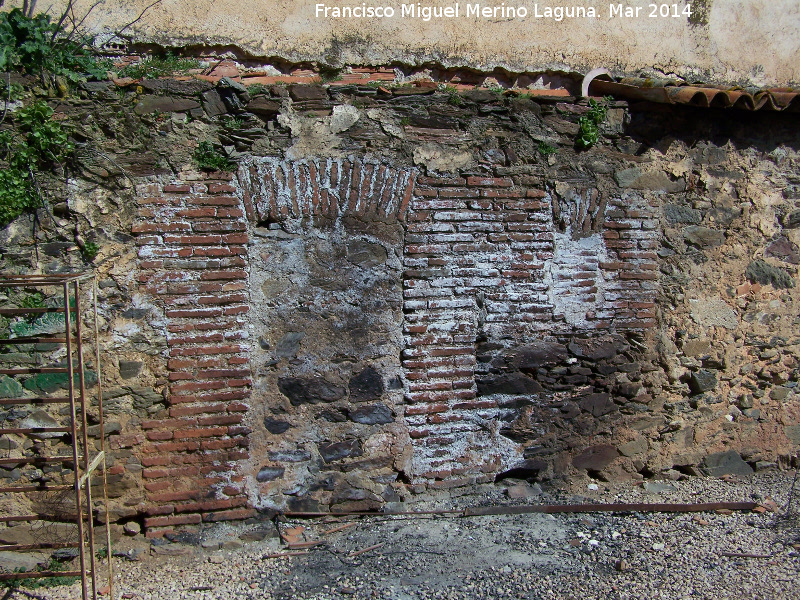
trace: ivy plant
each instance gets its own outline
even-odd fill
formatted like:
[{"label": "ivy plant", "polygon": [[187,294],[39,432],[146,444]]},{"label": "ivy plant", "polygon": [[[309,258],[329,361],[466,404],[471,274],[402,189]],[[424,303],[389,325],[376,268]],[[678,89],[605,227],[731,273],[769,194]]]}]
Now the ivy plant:
[{"label": "ivy plant", "polygon": [[579,118],[579,129],[578,136],[576,140],[576,147],[580,150],[588,149],[595,145],[599,139],[599,127],[606,121],[609,103],[612,98],[606,96],[601,103],[589,98],[589,111],[584,115]]},{"label": "ivy plant", "polygon": [[65,129],[60,122],[53,120],[53,110],[46,102],[39,100],[19,109],[14,115],[15,128],[0,132],[0,226],[4,226],[25,211],[37,208],[41,203],[36,184],[36,173],[42,169],[51,169],[70,156],[74,148]]}]

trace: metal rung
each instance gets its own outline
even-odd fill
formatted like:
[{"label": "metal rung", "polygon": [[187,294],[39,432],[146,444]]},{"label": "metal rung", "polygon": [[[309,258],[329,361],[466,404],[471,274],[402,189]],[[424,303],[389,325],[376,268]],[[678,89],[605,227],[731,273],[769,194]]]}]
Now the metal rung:
[{"label": "metal rung", "polygon": [[39,373],[68,373],[69,369],[66,367],[33,367],[29,368],[5,369],[0,369],[0,374],[11,375],[38,374]]},{"label": "metal rung", "polygon": [[43,485],[39,486],[30,486],[8,487],[0,487],[0,493],[27,492],[54,491],[60,491],[75,490],[74,486],[70,485],[56,485],[52,486],[48,485]]},{"label": "metal rung", "polygon": [[[23,463],[24,464],[46,463],[67,462],[75,462],[72,456],[54,456],[52,457],[34,457],[14,458],[0,459],[0,465],[7,465]],[[79,458],[80,462],[84,458]]]},{"label": "metal rung", "polygon": [[[11,580],[50,577],[74,577],[72,576],[80,577],[82,573],[79,571],[37,571],[33,572],[25,572],[9,574],[0,574],[0,581],[4,579],[6,581]],[[91,572],[87,571],[87,575]]]},{"label": "metal rung", "polygon": [[43,521],[64,522],[74,522],[75,519],[70,518],[66,519],[63,517],[59,518],[52,515],[35,514],[33,515],[8,516],[0,517],[0,523],[5,522],[5,523],[12,522],[25,522],[43,520]]},{"label": "metal rung", "polygon": [[71,428],[67,427],[44,427],[40,428],[14,428],[0,429],[0,434],[38,434],[52,432],[64,433],[71,432]]},{"label": "metal rung", "polygon": [[66,403],[70,403],[70,398],[65,396],[60,396],[58,397],[33,397],[13,399],[0,399],[0,406],[33,404],[43,404]]},{"label": "metal rung", "polygon": [[[0,309],[0,315],[21,315],[32,314],[55,313],[65,313],[64,307],[38,307],[36,308],[8,308]],[[73,307],[70,312],[75,312]]]},{"label": "metal rung", "polygon": [[54,337],[50,338],[44,337],[19,337],[17,338],[4,339],[0,340],[0,345],[20,345],[25,344],[48,343],[66,343],[67,339],[66,337]]},{"label": "metal rung", "polygon": [[0,551],[25,551],[45,549],[52,549],[75,548],[80,547],[80,542],[60,542],[56,543],[44,543],[38,544],[16,545],[0,545]]}]

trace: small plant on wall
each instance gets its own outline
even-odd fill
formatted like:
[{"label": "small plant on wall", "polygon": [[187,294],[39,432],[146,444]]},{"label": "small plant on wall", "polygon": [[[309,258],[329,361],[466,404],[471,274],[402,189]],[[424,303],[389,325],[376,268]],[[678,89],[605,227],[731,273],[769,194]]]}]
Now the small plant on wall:
[{"label": "small plant on wall", "polygon": [[231,160],[215,149],[213,145],[208,141],[204,141],[199,143],[193,154],[193,160],[199,169],[205,171],[220,171],[231,172],[236,169],[236,163]]}]

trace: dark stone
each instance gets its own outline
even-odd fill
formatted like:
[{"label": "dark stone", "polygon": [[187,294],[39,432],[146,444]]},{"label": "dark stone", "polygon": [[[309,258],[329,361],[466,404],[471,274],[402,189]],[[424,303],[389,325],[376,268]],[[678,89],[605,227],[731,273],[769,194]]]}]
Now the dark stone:
[{"label": "dark stone", "polygon": [[366,490],[355,488],[348,486],[344,486],[337,489],[334,493],[330,504],[336,504],[348,501],[353,501],[364,500],[368,498]]},{"label": "dark stone", "polygon": [[323,100],[327,100],[328,98],[327,90],[321,86],[315,85],[294,84],[289,86],[288,90],[291,98],[294,101]]},{"label": "dark stone", "polygon": [[775,289],[786,289],[795,287],[794,281],[790,275],[784,270],[778,267],[775,267],[761,260],[755,260],[748,265],[745,275],[752,283],[759,283],[763,285],[771,284]]},{"label": "dark stone", "polygon": [[249,102],[246,106],[247,111],[251,112],[262,117],[271,118],[278,114],[281,108],[281,103],[273,100],[270,100],[264,97],[257,97]]},{"label": "dark stone", "polygon": [[299,352],[301,340],[305,337],[305,333],[301,332],[290,332],[283,336],[277,343],[275,353],[277,357],[284,358],[290,358],[295,356]]},{"label": "dark stone", "polygon": [[133,397],[133,408],[137,410],[146,409],[156,404],[162,403],[164,399],[163,395],[151,388],[140,386],[126,386],[126,388]]},{"label": "dark stone", "polygon": [[172,79],[145,79],[139,83],[143,88],[149,92],[160,92],[167,95],[177,95],[190,96],[194,97],[213,88],[213,84],[207,81],[198,79],[193,79],[184,81]]},{"label": "dark stone", "polygon": [[307,461],[311,459],[311,453],[304,450],[296,450],[292,451],[279,451],[269,452],[268,456],[271,461],[294,463]]},{"label": "dark stone", "polygon": [[340,410],[325,410],[319,414],[318,418],[320,418],[332,423],[336,423],[345,422],[347,419],[344,413]]},{"label": "dark stone", "polygon": [[608,393],[595,393],[587,396],[581,400],[580,407],[594,416],[599,417],[612,412],[616,410],[616,406]]},{"label": "dark stone", "polygon": [[228,111],[232,113],[239,113],[245,111],[245,106],[237,93],[231,89],[219,89],[218,93],[219,93],[222,100]]},{"label": "dark stone", "polygon": [[65,561],[72,560],[78,557],[80,553],[79,549],[75,548],[62,548],[54,551],[51,555],[51,559],[58,561]]},{"label": "dark stone", "polygon": [[628,382],[621,382],[616,385],[615,390],[617,394],[626,398],[631,399],[637,396],[641,393],[642,389],[642,385],[638,383]]},{"label": "dark stone", "polygon": [[289,422],[278,420],[273,419],[269,417],[264,417],[264,424],[267,430],[271,433],[276,435],[284,433],[293,426]]},{"label": "dark stone", "polygon": [[567,419],[571,419],[577,417],[581,412],[580,407],[576,403],[572,402],[567,402],[559,409],[563,417]]},{"label": "dark stone", "polygon": [[701,369],[691,374],[689,382],[689,386],[693,393],[702,393],[714,390],[717,385],[717,377],[715,372],[705,369]]},{"label": "dark stone", "polygon": [[287,506],[288,510],[292,512],[327,512],[327,507],[323,506],[316,500],[305,497],[296,497],[288,499]]},{"label": "dark stone", "polygon": [[199,108],[200,104],[196,101],[182,98],[177,98],[169,96],[157,96],[147,95],[141,97],[139,102],[134,109],[135,114],[141,115],[156,112],[166,113],[167,112],[185,112],[195,108]]},{"label": "dark stone", "polygon": [[238,94],[247,94],[247,87],[241,83],[231,78],[226,76],[221,78],[217,83],[217,88],[221,90],[228,91],[232,91]]},{"label": "dark stone", "polygon": [[586,449],[580,454],[574,457],[572,461],[573,465],[578,469],[583,469],[595,471],[600,471],[610,464],[619,454],[617,450],[614,446],[607,444],[603,444],[590,447]]},{"label": "dark stone", "polygon": [[381,375],[373,367],[369,366],[356,375],[351,378],[349,382],[350,392],[350,400],[360,402],[374,400],[380,398],[384,391],[384,384]]},{"label": "dark stone", "polygon": [[279,378],[278,385],[280,392],[286,396],[295,407],[304,403],[312,404],[316,404],[320,402],[333,402],[345,397],[345,389],[330,382],[321,377],[301,378],[288,378]]},{"label": "dark stone", "polygon": [[686,206],[675,204],[666,204],[663,210],[666,220],[671,223],[678,223],[696,225],[702,221],[702,213],[699,211]]},{"label": "dark stone", "polygon": [[539,383],[529,377],[522,374],[504,374],[499,376],[480,379],[477,382],[478,395],[483,396],[493,394],[519,394],[521,395],[539,393],[543,389]]},{"label": "dark stone", "polygon": [[202,94],[203,107],[207,115],[211,117],[227,114],[228,110],[218,91],[212,89]]},{"label": "dark stone", "polygon": [[121,316],[124,318],[129,319],[135,320],[142,319],[149,315],[150,312],[149,309],[143,309],[131,308],[122,312]]},{"label": "dark stone", "polygon": [[498,96],[494,91],[483,89],[475,89],[458,93],[462,97],[473,102],[480,103],[489,103],[498,101]]},{"label": "dark stone", "polygon": [[707,476],[712,476],[717,477],[725,475],[750,475],[755,471],[745,462],[737,452],[733,450],[728,451],[712,454],[705,457],[701,463],[701,467]]},{"label": "dark stone", "polygon": [[780,237],[769,244],[766,248],[765,255],[776,258],[790,264],[800,264],[800,250],[796,244],[784,237]]},{"label": "dark stone", "polygon": [[199,534],[185,531],[175,533],[171,532],[165,534],[165,536],[170,542],[174,543],[190,545],[198,545],[202,542]]},{"label": "dark stone", "polygon": [[[789,185],[784,189],[783,193],[783,197],[787,199],[800,199],[800,185]],[[799,213],[800,211],[795,211]]]},{"label": "dark stone", "polygon": [[143,363],[138,361],[129,361],[119,360],[119,371],[121,379],[130,379],[135,377],[139,375],[143,366]]},{"label": "dark stone", "polygon": [[683,229],[683,236],[687,243],[700,248],[713,248],[722,245],[725,241],[725,236],[723,232],[719,230],[700,226],[690,226]]},{"label": "dark stone", "polygon": [[708,211],[707,215],[709,220],[715,224],[727,227],[731,225],[735,219],[741,215],[741,209],[737,208],[718,206]]},{"label": "dark stone", "polygon": [[544,460],[538,459],[528,459],[516,464],[510,469],[497,475],[494,481],[500,481],[507,478],[524,479],[536,478],[540,472],[546,470],[548,465]]},{"label": "dark stone", "polygon": [[578,357],[594,361],[608,360],[614,357],[619,353],[628,349],[627,343],[619,337],[608,335],[598,337],[573,339],[568,346],[570,352]]},{"label": "dark stone", "polygon": [[325,462],[328,463],[350,457],[357,457],[363,454],[359,440],[345,440],[345,441],[334,443],[320,444],[318,447],[320,454]]},{"label": "dark stone", "polygon": [[790,229],[800,227],[800,210],[789,213],[784,219],[784,227]]},{"label": "dark stone", "polygon": [[265,466],[261,468],[256,477],[257,482],[266,482],[274,480],[279,478],[283,476],[285,472],[285,467]]},{"label": "dark stone", "polygon": [[365,406],[349,411],[348,415],[351,420],[357,423],[370,425],[381,424],[387,424],[393,422],[394,418],[391,410],[385,405],[380,403],[373,405]]},{"label": "dark stone", "polygon": [[104,92],[109,90],[113,84],[109,81],[93,81],[91,82],[85,82],[81,83],[80,87],[84,90],[88,92],[93,93]]},{"label": "dark stone", "polygon": [[45,243],[41,245],[42,252],[48,256],[54,257],[58,257],[62,255],[65,251],[73,245],[73,244],[66,242],[53,242],[49,243]]},{"label": "dark stone", "polygon": [[348,242],[347,247],[347,260],[354,264],[366,268],[377,266],[386,262],[388,255],[386,249],[380,244],[370,242],[366,240],[358,239],[353,239]]},{"label": "dark stone", "polygon": [[542,342],[535,342],[526,346],[518,348],[508,360],[517,369],[530,372],[542,367],[555,365],[564,361],[567,357],[567,347],[557,343],[540,341]]}]

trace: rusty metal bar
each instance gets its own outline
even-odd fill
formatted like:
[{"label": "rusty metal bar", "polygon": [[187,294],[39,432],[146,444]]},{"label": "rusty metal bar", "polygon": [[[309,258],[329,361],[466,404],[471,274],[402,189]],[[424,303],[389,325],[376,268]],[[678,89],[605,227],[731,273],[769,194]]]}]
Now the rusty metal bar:
[{"label": "rusty metal bar", "polygon": [[30,492],[47,491],[64,491],[74,489],[74,486],[70,485],[45,485],[33,486],[22,486],[0,487],[0,493]]},{"label": "rusty metal bar", "polygon": [[56,516],[51,514],[32,514],[30,515],[8,516],[0,517],[0,522],[26,522],[40,520],[64,522],[74,522],[73,518]]},{"label": "rusty metal bar", "polygon": [[40,428],[8,428],[0,429],[0,434],[35,434],[53,432],[67,433],[71,430],[67,427],[42,427]]},{"label": "rusty metal bar", "polygon": [[[90,467],[89,458],[89,450],[88,427],[86,403],[87,397],[85,379],[85,368],[83,352],[83,338],[80,297],[80,284],[78,280],[72,283],[74,289],[76,318],[75,323],[75,331],[77,345],[78,373],[80,396],[80,406],[82,429],[82,440],[84,452],[83,457],[83,473],[77,483],[79,494],[81,486],[84,488],[86,496],[89,554],[91,568],[92,598],[96,600],[97,596],[96,565],[96,559],[94,533],[94,522],[92,512],[93,506],[91,486],[89,480],[94,469],[100,460],[92,461],[94,466]],[[81,568],[85,572],[85,562],[83,554]],[[97,459],[103,459],[100,454]],[[80,552],[84,553],[83,546]],[[82,522],[82,514],[79,518]]]},{"label": "rusty metal bar", "polygon": [[64,307],[38,307],[36,308],[4,308],[0,309],[0,315],[7,315],[11,316],[20,315],[51,313],[62,313],[66,312]]},{"label": "rusty metal bar", "polygon": [[26,397],[14,399],[0,399],[0,406],[33,404],[46,404],[63,403],[65,404],[69,402],[69,398],[65,396],[60,396],[56,397]]},{"label": "rusty metal bar", "polygon": [[105,517],[106,549],[108,581],[108,598],[114,598],[113,574],[112,559],[113,555],[111,545],[110,518],[108,509],[107,474],[105,455],[105,435],[102,384],[102,376],[100,354],[98,318],[98,295],[97,278],[95,274],[92,281],[93,330],[95,343],[95,356],[97,375],[97,389],[99,424],[99,449],[102,456],[102,487]]},{"label": "rusty metal bar", "polygon": [[377,511],[313,512],[283,512],[283,516],[291,518],[317,518],[337,516],[412,516],[453,515],[465,517],[495,515],[506,515],[536,513],[552,514],[563,513],[620,512],[666,512],[675,513],[706,512],[718,510],[745,511],[755,509],[759,504],[752,502],[717,502],[712,503],[678,504],[654,503],[577,504],[571,505],[534,505],[478,507],[440,510],[388,512]]},{"label": "rusty metal bar", "polygon": [[0,340],[0,345],[20,345],[27,344],[50,343],[65,343],[67,339],[60,337],[33,337],[30,336],[26,337],[22,337],[3,339]]},{"label": "rusty metal bar", "polygon": [[69,577],[74,576],[79,577],[82,575],[81,571],[35,571],[31,572],[21,572],[9,574],[0,574],[0,581],[11,581],[19,579],[41,578],[48,577]]},{"label": "rusty metal bar", "polygon": [[53,457],[36,457],[14,458],[0,459],[0,465],[26,464],[47,463],[68,462],[72,462],[72,457],[66,456],[55,456]]},{"label": "rusty metal bar", "polygon": [[[65,315],[66,345],[66,351],[69,377],[68,386],[68,394],[70,401],[70,421],[74,462],[76,466],[76,474],[74,486],[78,532],[80,543],[78,547],[79,551],[80,567],[82,575],[82,600],[88,600],[86,580],[85,574],[86,570],[84,545],[85,537],[84,530],[82,501],[77,468],[79,464],[77,415],[74,380],[74,371],[71,311],[66,311]],[[69,305],[69,283],[65,282],[63,286],[64,302],[65,307]],[[76,311],[76,319],[80,321],[80,315]]]},{"label": "rusty metal bar", "polygon": [[0,369],[0,374],[11,375],[20,375],[42,373],[67,373],[70,369],[66,367],[32,367],[28,368],[22,368]]},{"label": "rusty metal bar", "polygon": [[53,549],[74,548],[79,547],[80,542],[61,542],[55,543],[28,544],[6,545],[0,545],[0,551],[25,551],[45,549]]}]

